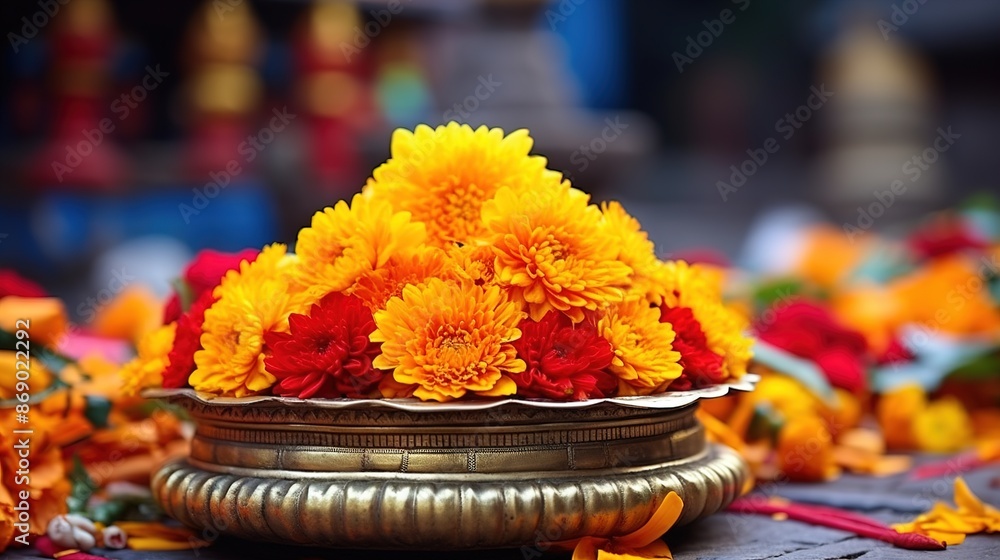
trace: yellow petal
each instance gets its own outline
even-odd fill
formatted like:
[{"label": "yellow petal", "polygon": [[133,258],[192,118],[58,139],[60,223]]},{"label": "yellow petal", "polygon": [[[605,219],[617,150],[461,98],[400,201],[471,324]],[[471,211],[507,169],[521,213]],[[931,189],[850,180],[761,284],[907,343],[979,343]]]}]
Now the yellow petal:
[{"label": "yellow petal", "polygon": [[984,504],[975,496],[961,477],[957,477],[954,484],[954,495],[955,502],[961,512],[966,513],[972,513],[982,515],[985,511]]},{"label": "yellow petal", "polygon": [[189,540],[180,541],[157,537],[143,537],[137,538],[129,536],[127,543],[128,548],[134,550],[167,551],[180,550],[184,550],[209,546],[210,542],[192,538]]},{"label": "yellow petal", "polygon": [[633,533],[612,539],[616,546],[638,549],[647,546],[657,540],[675,524],[683,509],[683,501],[677,493],[671,491],[661,503],[647,523]]},{"label": "yellow petal", "polygon": [[476,394],[480,396],[493,397],[512,395],[516,393],[517,385],[512,379],[506,376],[501,376],[493,388],[487,391],[477,391]]},{"label": "yellow petal", "polygon": [[937,541],[942,542],[949,546],[962,544],[964,542],[966,535],[961,533],[956,533],[936,531],[929,531],[924,534]]},{"label": "yellow petal", "polygon": [[598,545],[604,544],[608,541],[605,539],[599,539],[592,537],[584,537],[577,542],[573,551],[572,560],[598,560]]}]

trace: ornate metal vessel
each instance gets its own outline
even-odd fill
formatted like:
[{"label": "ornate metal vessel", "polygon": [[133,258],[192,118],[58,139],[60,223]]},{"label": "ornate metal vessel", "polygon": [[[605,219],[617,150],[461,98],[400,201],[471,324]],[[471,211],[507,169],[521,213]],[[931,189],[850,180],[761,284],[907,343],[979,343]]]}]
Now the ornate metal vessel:
[{"label": "ornate metal vessel", "polygon": [[669,491],[676,491],[685,502],[681,524],[718,511],[738,496],[750,474],[742,459],[729,449],[706,442],[703,428],[694,416],[697,396],[669,402],[649,398],[625,402],[621,399],[557,405],[516,401],[448,405],[386,401],[304,401],[274,397],[207,400],[189,390],[160,390],[149,393],[187,408],[197,424],[189,459],[164,465],[153,477],[153,493],[168,514],[194,529],[258,540],[354,548],[446,550],[529,546],[587,536],[609,536],[631,532],[642,526]]}]

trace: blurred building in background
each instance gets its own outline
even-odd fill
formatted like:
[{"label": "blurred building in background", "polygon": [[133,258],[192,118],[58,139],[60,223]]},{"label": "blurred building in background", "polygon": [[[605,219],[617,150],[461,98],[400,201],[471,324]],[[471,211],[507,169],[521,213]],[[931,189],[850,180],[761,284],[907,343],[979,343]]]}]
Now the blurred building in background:
[{"label": "blurred building in background", "polygon": [[20,269],[68,297],[125,261],[156,279],[171,275],[192,252],[205,247],[232,250],[293,238],[315,210],[359,190],[369,172],[387,157],[392,128],[452,121],[531,130],[540,153],[595,198],[619,198],[646,226],[663,254],[701,247],[736,260],[754,223],[789,209],[798,219],[824,217],[849,226],[882,207],[872,226],[883,230],[981,190],[996,192],[994,147],[1000,144],[1000,79],[994,70],[1000,54],[1000,4],[986,0],[844,0],[770,2],[719,0],[709,2],[581,0],[392,0],[383,2],[240,0],[127,1],[123,0],[20,0],[3,3],[2,27],[6,35],[0,120],[0,266]]}]

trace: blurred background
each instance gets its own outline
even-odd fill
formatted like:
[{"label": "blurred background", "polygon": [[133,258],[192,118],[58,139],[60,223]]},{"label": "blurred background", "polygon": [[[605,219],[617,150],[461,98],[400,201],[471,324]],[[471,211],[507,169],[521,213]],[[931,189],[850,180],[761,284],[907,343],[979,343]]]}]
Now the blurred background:
[{"label": "blurred background", "polygon": [[996,193],[997,148],[1000,140],[1000,2],[988,0],[641,1],[583,0],[395,0],[384,2],[241,0],[10,0],[3,3],[4,45],[0,132],[0,268],[13,268],[71,302],[133,282],[148,283],[161,297],[193,252],[205,248],[233,251],[294,238],[316,210],[358,191],[372,169],[387,158],[393,128],[456,121],[532,131],[538,152],[597,200],[617,198],[645,225],[662,256],[698,253],[753,268],[767,266],[781,234],[793,225],[826,219],[847,235],[906,227],[922,216],[981,193]]}]

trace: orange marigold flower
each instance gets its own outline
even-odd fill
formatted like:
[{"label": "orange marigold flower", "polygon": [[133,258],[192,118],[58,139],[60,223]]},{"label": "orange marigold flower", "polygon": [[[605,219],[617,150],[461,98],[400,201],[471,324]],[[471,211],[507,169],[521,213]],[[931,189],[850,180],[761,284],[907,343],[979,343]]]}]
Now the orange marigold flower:
[{"label": "orange marigold flower", "polygon": [[513,299],[524,302],[532,319],[539,322],[549,310],[560,310],[577,323],[584,319],[585,310],[595,310],[624,299],[624,289],[629,285],[631,270],[625,263],[616,260],[619,250],[615,239],[604,234],[600,208],[589,204],[589,195],[569,186],[568,182],[551,182],[537,186],[536,190],[518,193],[508,188],[501,188],[495,197],[483,205],[483,219],[489,229],[491,242],[496,253],[495,272],[499,284],[510,288]]},{"label": "orange marigold flower", "polygon": [[485,230],[480,218],[480,209],[484,201],[491,199],[500,187],[506,186],[518,191],[532,189],[549,177],[560,177],[558,173],[546,169],[546,158],[528,155],[534,142],[524,128],[505,136],[502,129],[482,126],[474,130],[468,125],[453,122],[433,129],[425,125],[418,125],[413,132],[399,128],[393,134],[391,142],[391,158],[374,171],[365,188],[365,193],[390,202],[395,209],[411,212],[414,219],[427,224],[428,242],[443,248],[454,242],[465,243],[483,235]]},{"label": "orange marigold flower", "polygon": [[162,386],[162,375],[168,365],[168,356],[173,345],[176,328],[176,323],[170,323],[160,327],[147,335],[140,340],[137,347],[137,356],[132,360],[123,366],[120,374],[123,380],[122,391],[127,396],[136,395],[143,388]]},{"label": "orange marigold flower", "polygon": [[839,469],[836,465],[833,448],[833,439],[825,423],[819,416],[805,415],[793,417],[787,421],[779,433],[776,452],[779,468],[789,479],[797,481],[820,481],[832,478],[839,474]]},{"label": "orange marigold flower", "polygon": [[650,307],[645,301],[628,301],[610,306],[597,321],[598,329],[603,337],[611,343],[615,356],[609,368],[619,379],[619,393],[625,395],[645,395],[664,390],[670,382],[682,374],[681,354],[673,348],[675,333],[670,323],[661,322],[659,309]]},{"label": "orange marigold flower", "polygon": [[496,257],[494,250],[490,245],[469,243],[461,246],[457,245],[450,249],[449,254],[454,262],[458,277],[478,285],[490,285],[496,283],[495,265]]},{"label": "orange marigold flower", "polygon": [[420,286],[406,285],[401,296],[391,298],[384,309],[375,313],[376,330],[369,338],[374,342],[382,342],[381,353],[372,364],[379,369],[391,369],[396,382],[418,386],[413,394],[423,400],[445,401],[460,398],[468,392],[474,392],[482,396],[498,396],[515,393],[516,385],[506,374],[523,372],[526,364],[516,357],[516,351],[511,342],[519,338],[521,333],[517,326],[524,315],[516,301],[509,301],[504,291],[496,286],[483,287],[467,283],[448,282],[435,278]]},{"label": "orange marigold flower", "polygon": [[328,293],[346,291],[364,274],[385,267],[393,257],[420,247],[426,240],[425,225],[411,220],[410,212],[394,212],[389,202],[362,195],[355,195],[350,206],[344,201],[339,201],[335,206],[316,213],[310,226],[299,231],[295,249],[299,259],[295,279],[308,289],[314,300]]},{"label": "orange marigold flower", "polygon": [[626,212],[620,203],[613,201],[602,204],[604,234],[612,237],[619,251],[617,259],[627,265],[633,270],[632,283],[626,295],[628,299],[646,299],[654,290],[655,277],[659,263],[655,253],[655,246],[637,220]]},{"label": "orange marigold flower", "polygon": [[401,295],[405,285],[419,285],[431,278],[440,276],[451,267],[451,262],[444,250],[434,247],[424,247],[392,258],[386,266],[363,274],[345,293],[359,297],[373,312],[385,307],[386,302],[392,297]]},{"label": "orange marigold flower", "polygon": [[[30,483],[25,482],[27,471],[23,465],[24,458],[19,453],[18,442],[23,436],[12,432],[26,427],[16,421],[15,409],[0,409],[0,552],[22,540],[19,536],[15,542],[15,523],[27,523],[31,541],[44,534],[49,521],[57,515],[66,513],[67,507],[66,501],[70,494],[71,486],[62,457],[62,449],[58,446],[55,436],[66,431],[66,421],[62,417],[62,411],[52,416],[34,408],[31,413],[30,460]],[[31,514],[25,519],[23,513],[15,511],[14,507],[23,501],[27,501],[27,511]],[[21,492],[28,492],[27,500],[23,500]]]},{"label": "orange marigold flower", "polygon": [[239,270],[230,270],[213,293],[219,299],[206,311],[201,340],[202,349],[195,353],[195,369],[188,381],[196,390],[230,396],[242,397],[265,391],[275,383],[275,377],[265,369],[264,333],[271,331],[288,332],[288,318],[291,313],[304,313],[307,306],[306,297],[290,288],[291,274],[296,265],[294,256],[286,254],[284,244],[274,244],[265,248],[253,263],[242,262]]}]

